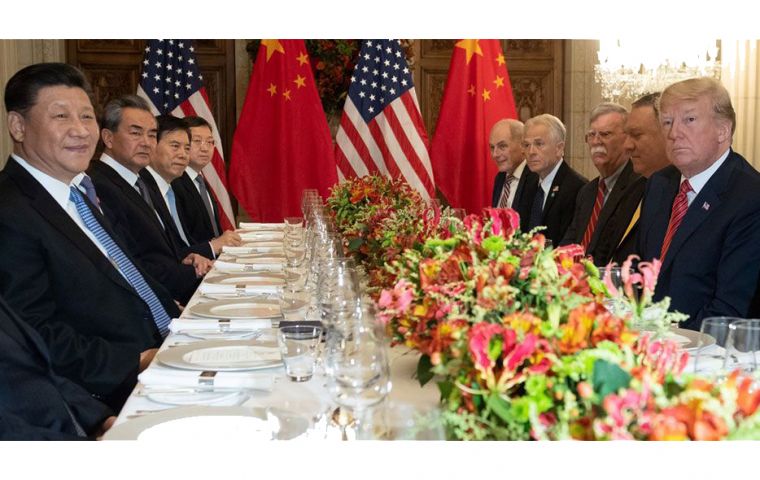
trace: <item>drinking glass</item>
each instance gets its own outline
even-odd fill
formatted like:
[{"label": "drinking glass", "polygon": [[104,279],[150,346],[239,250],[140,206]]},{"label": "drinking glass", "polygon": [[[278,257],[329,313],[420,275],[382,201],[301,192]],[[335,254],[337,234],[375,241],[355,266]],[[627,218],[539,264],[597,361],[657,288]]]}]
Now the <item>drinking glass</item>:
[{"label": "drinking glass", "polygon": [[436,441],[445,440],[445,432],[438,407],[430,405],[417,405],[392,401],[385,401],[373,408],[367,409],[361,419],[359,419],[360,427],[356,433],[356,438],[360,440],[425,440]]},{"label": "drinking glass", "polygon": [[288,267],[301,267],[304,261],[306,253],[306,247],[301,239],[285,238],[283,247]]},{"label": "drinking glass", "polygon": [[278,331],[278,343],[287,375],[292,381],[299,382],[307,381],[311,379],[315,370],[322,330],[319,326],[293,325],[281,327]]},{"label": "drinking glass", "polygon": [[[700,329],[701,334],[698,339],[698,344],[694,356],[694,372],[702,374],[721,376],[727,372],[724,369],[726,357],[726,345],[731,325],[743,320],[735,317],[718,316],[720,317],[710,317],[703,319]],[[714,338],[715,344],[711,343]]]},{"label": "drinking glass", "polygon": [[726,342],[726,356],[725,367],[726,371],[731,371],[739,369],[746,373],[751,373],[757,370],[758,364],[760,357],[760,319],[749,319],[732,323],[729,327],[729,331]]}]

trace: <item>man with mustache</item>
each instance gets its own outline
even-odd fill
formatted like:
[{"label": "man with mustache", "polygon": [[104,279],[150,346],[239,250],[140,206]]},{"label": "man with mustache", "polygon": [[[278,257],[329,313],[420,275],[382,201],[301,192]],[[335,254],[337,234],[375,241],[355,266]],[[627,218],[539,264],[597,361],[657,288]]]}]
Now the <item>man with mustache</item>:
[{"label": "man with mustache", "polygon": [[612,253],[619,243],[624,232],[623,228],[628,225],[642,195],[646,180],[634,172],[628,153],[624,148],[626,137],[624,127],[628,112],[624,107],[613,103],[603,103],[592,109],[588,131],[585,138],[589,147],[592,161],[600,175],[580,189],[576,202],[573,220],[562,241],[563,245],[576,243],[582,245],[597,265],[605,265],[610,261]]}]

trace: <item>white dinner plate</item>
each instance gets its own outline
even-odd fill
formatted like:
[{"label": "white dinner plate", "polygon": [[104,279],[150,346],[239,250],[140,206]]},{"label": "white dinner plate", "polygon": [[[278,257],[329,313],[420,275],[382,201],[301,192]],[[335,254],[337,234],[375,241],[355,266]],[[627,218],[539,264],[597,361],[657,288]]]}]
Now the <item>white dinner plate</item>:
[{"label": "white dinner plate", "polygon": [[707,334],[697,331],[680,328],[671,328],[665,336],[665,338],[676,342],[682,350],[689,351],[694,351],[699,347],[705,347],[713,345],[716,343],[715,338]]},{"label": "white dinner plate", "polygon": [[248,394],[242,391],[214,391],[189,393],[181,391],[176,392],[164,391],[152,393],[147,390],[145,396],[150,400],[158,403],[177,406],[190,405],[208,405],[227,406],[238,405],[248,398]]},{"label": "white dinner plate", "polygon": [[309,420],[296,414],[275,408],[247,407],[236,406],[232,407],[186,406],[169,409],[132,419],[111,428],[104,436],[103,440],[138,440],[164,442],[186,441],[191,442],[214,442],[219,445],[236,440],[290,440],[304,433],[309,427]]},{"label": "white dinner plate", "polygon": [[210,340],[178,346],[160,351],[156,356],[157,360],[164,365],[185,370],[236,371],[245,371],[271,368],[282,365],[282,358],[278,347],[272,343],[257,342],[253,340]]},{"label": "white dinner plate", "polygon": [[253,239],[249,240],[242,238],[243,242],[241,246],[248,247],[256,248],[271,247],[269,248],[276,247],[279,249],[283,249],[283,242],[280,240],[275,241],[269,240],[257,240]]},{"label": "white dinner plate", "polygon": [[260,335],[261,330],[229,330],[225,331],[217,330],[193,330],[189,329],[181,331],[181,334],[194,338],[205,340],[224,340],[222,339],[230,340],[245,339],[256,335]]},{"label": "white dinner plate", "polygon": [[189,313],[197,317],[223,319],[258,319],[278,317],[282,315],[281,309],[278,301],[266,300],[250,298],[236,298],[234,299],[217,300],[204,303],[198,303],[189,308]]},{"label": "white dinner plate", "polygon": [[282,272],[259,272],[251,273],[241,272],[239,273],[224,273],[216,275],[212,277],[207,277],[203,282],[214,284],[246,285],[251,286],[280,286],[284,284],[287,277],[291,281],[297,280],[298,276],[296,273]]}]

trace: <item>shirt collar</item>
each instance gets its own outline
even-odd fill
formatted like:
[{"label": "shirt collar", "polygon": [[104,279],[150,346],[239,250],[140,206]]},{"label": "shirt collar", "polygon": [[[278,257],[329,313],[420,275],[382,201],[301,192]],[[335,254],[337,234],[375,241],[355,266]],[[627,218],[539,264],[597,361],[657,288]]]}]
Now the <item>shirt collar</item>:
[{"label": "shirt collar", "polygon": [[195,182],[197,177],[199,176],[199,172],[195,171],[193,168],[188,166],[185,171],[193,182]]},{"label": "shirt collar", "polygon": [[526,165],[526,161],[524,160],[517,166],[512,174],[515,178],[518,182],[521,177]]},{"label": "shirt collar", "polygon": [[108,165],[112,168],[131,186],[135,186],[137,180],[139,176],[124,166],[112,157],[104,153],[101,156],[100,160],[104,163]]},{"label": "shirt collar", "polygon": [[563,158],[561,158],[552,170],[544,179],[540,181],[540,186],[546,195],[549,192],[554,179],[560,167],[563,162]]},{"label": "shirt collar", "polygon": [[628,164],[628,161],[626,161],[611,175],[610,175],[602,180],[605,182],[607,192],[610,192],[614,187],[614,186],[622,172]]},{"label": "shirt collar", "polygon": [[36,180],[40,183],[43,187],[65,211],[69,202],[70,192],[71,185],[78,187],[79,182],[85,173],[80,173],[75,176],[69,184],[63,182],[48,175],[30,164],[15,153],[11,153],[11,157],[22,167]]},{"label": "shirt collar", "polygon": [[146,166],[146,170],[152,175],[156,182],[162,197],[165,197],[167,192],[171,189],[171,185],[164,180],[151,166]]},{"label": "shirt collar", "polygon": [[[688,179],[691,186],[695,194],[698,195],[701,190],[713,175],[725,161],[729,153],[730,149],[727,149],[710,167],[696,175],[695,175]],[[681,174],[681,184],[686,177]]]}]

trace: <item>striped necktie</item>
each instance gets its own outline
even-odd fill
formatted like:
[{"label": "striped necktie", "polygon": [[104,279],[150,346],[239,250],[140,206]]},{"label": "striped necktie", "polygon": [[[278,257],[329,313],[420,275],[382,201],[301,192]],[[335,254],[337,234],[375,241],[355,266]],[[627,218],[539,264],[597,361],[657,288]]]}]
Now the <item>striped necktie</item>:
[{"label": "striped necktie", "polygon": [[73,202],[86,227],[91,231],[98,241],[106,250],[109,256],[117,265],[119,269],[130,284],[150,309],[153,319],[162,336],[166,336],[171,319],[155,294],[142,275],[117,244],[96,219],[87,205],[81,192],[76,187],[71,187],[69,200]]},{"label": "striped necktie", "polygon": [[498,204],[498,208],[509,208],[509,198],[511,190],[511,184],[512,180],[516,178],[513,174],[508,174],[505,180],[500,199]]},{"label": "striped necktie", "polygon": [[674,236],[688,209],[688,200],[687,193],[693,191],[693,190],[688,180],[684,180],[680,186],[679,191],[674,200],[672,207],[670,219],[661,250],[660,261],[664,261],[666,255]]},{"label": "striped necktie", "polygon": [[606,182],[600,177],[598,185],[598,189],[591,216],[582,240],[582,245],[585,251],[589,245],[595,231],[600,213],[604,203],[604,197],[606,193]]}]

